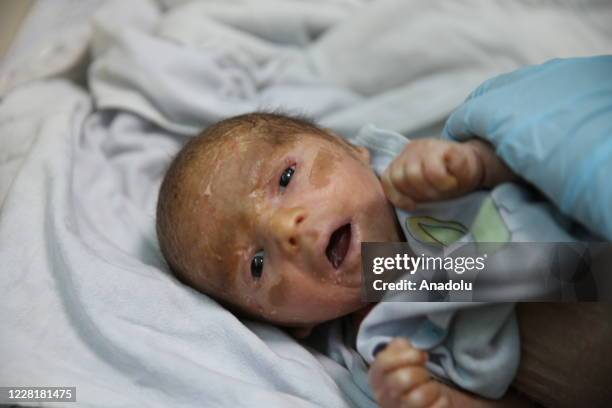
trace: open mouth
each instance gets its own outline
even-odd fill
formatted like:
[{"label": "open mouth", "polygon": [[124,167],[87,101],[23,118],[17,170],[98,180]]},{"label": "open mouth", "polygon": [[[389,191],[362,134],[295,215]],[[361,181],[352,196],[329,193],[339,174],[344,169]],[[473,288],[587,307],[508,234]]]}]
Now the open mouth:
[{"label": "open mouth", "polygon": [[348,251],[351,240],[351,224],[345,224],[334,231],[326,248],[325,253],[329,261],[334,269],[338,269],[342,263]]}]

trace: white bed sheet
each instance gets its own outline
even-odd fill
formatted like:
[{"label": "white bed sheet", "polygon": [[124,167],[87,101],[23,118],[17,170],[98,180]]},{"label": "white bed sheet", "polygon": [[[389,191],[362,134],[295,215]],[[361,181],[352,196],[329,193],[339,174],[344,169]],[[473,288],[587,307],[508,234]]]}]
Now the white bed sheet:
[{"label": "white bed sheet", "polygon": [[[283,108],[313,115],[323,124],[348,137],[368,121],[413,137],[438,134],[445,117],[480,81],[498,73],[556,57],[611,53],[610,6],[599,2],[493,3],[488,0],[457,2],[437,1],[236,1],[164,2],[164,7],[150,0],[106,3],[87,30],[92,62],[88,67],[88,89],[76,86],[61,78],[64,73],[84,67],[88,59],[76,58],[49,79],[28,82],[5,94],[0,104],[0,192],[4,198],[0,215],[0,320],[4,328],[0,337],[0,384],[77,386],[78,406],[233,406],[375,406],[352,381],[347,370],[331,360],[298,344],[281,330],[258,323],[241,322],[210,299],[178,283],[168,272],[158,251],[154,230],[154,211],[158,185],[169,160],[186,138],[217,119],[259,108]],[[70,43],[71,36],[56,41]]]}]

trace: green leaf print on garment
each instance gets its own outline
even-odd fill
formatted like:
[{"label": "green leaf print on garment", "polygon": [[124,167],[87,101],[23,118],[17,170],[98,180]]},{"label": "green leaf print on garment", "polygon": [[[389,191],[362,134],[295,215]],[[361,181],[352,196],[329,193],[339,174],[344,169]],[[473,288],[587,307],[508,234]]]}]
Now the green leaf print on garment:
[{"label": "green leaf print on garment", "polygon": [[454,220],[445,220],[423,215],[406,217],[405,221],[406,227],[413,238],[422,243],[431,244],[438,246],[447,246],[456,242],[466,235],[471,233],[471,241],[478,243],[495,243],[504,244],[510,241],[510,233],[495,203],[491,197],[487,197],[482,203],[469,229],[461,222]]},{"label": "green leaf print on garment", "polygon": [[455,242],[469,232],[467,228],[462,224],[456,221],[446,220],[439,220],[433,217],[427,216],[414,216],[406,218],[406,228],[415,239],[423,243],[446,246]]}]

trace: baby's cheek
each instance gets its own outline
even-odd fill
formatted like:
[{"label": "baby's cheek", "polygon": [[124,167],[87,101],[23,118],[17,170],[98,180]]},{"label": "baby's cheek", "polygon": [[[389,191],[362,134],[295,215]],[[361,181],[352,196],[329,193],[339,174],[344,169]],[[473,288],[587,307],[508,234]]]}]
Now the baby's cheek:
[{"label": "baby's cheek", "polygon": [[289,287],[288,282],[282,275],[277,283],[273,285],[268,292],[268,300],[270,304],[275,307],[279,307],[283,305],[286,301],[288,294]]}]

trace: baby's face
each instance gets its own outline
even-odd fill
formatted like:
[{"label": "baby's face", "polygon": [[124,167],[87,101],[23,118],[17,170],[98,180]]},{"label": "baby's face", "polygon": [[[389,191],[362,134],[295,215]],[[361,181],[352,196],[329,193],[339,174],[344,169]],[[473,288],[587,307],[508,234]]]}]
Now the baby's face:
[{"label": "baby's face", "polygon": [[369,155],[365,149],[360,149],[314,135],[300,135],[296,140],[278,145],[247,137],[231,141],[221,147],[213,161],[209,177],[201,181],[194,230],[198,232],[188,253],[195,254],[203,272],[193,278],[193,285],[208,293],[212,292],[249,313],[281,325],[304,326],[326,321],[352,312],[362,306],[360,299],[361,271],[360,245],[362,241],[398,241],[395,218],[377,177],[369,166]]}]

